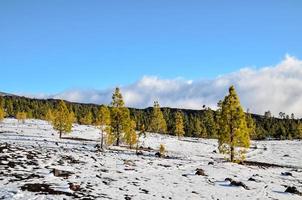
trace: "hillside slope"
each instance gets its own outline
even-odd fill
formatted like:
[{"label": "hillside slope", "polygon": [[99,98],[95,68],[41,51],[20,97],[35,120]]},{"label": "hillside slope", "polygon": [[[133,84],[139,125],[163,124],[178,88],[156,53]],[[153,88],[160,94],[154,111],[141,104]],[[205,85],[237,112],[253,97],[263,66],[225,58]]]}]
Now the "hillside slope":
[{"label": "hillside slope", "polygon": [[[217,141],[210,139],[202,139],[184,138],[180,140],[172,136],[153,134],[148,134],[141,144],[144,148],[143,155],[137,156],[134,151],[124,147],[112,147],[104,152],[98,152],[96,146],[100,140],[98,130],[90,126],[74,125],[74,131],[64,139],[59,139],[57,134],[47,122],[39,120],[27,120],[25,124],[21,124],[13,119],[6,119],[0,126],[0,199],[71,199],[75,198],[100,199],[200,199],[302,199],[297,195],[285,193],[286,186],[295,186],[302,192],[302,170],[301,149],[302,141],[267,141],[253,142],[252,147],[247,155],[249,161],[256,161],[276,164],[276,166],[256,166],[242,165],[225,162],[222,155],[217,153]],[[166,146],[168,158],[159,158],[155,156],[160,143]],[[229,178],[238,181],[242,181],[248,188],[230,186],[230,182],[224,179]],[[197,168],[203,169],[206,176],[195,175]],[[291,172],[291,176],[280,175],[285,172]]]}]

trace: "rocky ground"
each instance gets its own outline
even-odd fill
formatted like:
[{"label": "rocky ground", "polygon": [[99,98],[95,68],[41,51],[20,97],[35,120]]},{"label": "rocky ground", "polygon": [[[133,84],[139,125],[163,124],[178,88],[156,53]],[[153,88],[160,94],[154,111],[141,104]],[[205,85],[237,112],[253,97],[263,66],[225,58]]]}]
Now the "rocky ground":
[{"label": "rocky ground", "polygon": [[[135,151],[124,147],[112,147],[103,152],[98,151],[97,145],[99,140],[98,130],[93,127],[75,125],[73,132],[64,139],[59,139],[56,133],[47,122],[36,120],[27,120],[25,124],[21,124],[13,119],[6,119],[0,126],[0,199],[152,199],[279,199],[302,199],[301,193],[302,189],[302,141],[267,141],[253,142],[252,146],[247,155],[247,162],[243,164],[226,163],[223,156],[217,152],[217,141],[191,138],[184,138],[180,141],[176,137],[154,134],[149,134],[142,141],[142,155],[136,155]],[[167,157],[161,158],[155,155],[161,143],[165,145],[167,150]]]}]

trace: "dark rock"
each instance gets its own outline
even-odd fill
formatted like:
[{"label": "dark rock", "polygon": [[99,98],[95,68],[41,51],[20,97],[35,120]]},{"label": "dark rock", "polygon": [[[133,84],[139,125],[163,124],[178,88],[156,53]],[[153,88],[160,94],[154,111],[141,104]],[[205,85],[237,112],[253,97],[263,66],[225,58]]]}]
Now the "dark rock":
[{"label": "dark rock", "polygon": [[282,172],[281,175],[286,176],[292,176],[292,173],[290,172]]},{"label": "dark rock", "polygon": [[27,157],[26,158],[31,160],[35,157],[33,155],[29,154],[25,156]]},{"label": "dark rock", "polygon": [[156,152],[155,155],[157,157],[162,157],[162,154],[158,152]]},{"label": "dark rock", "polygon": [[137,150],[136,155],[140,156],[138,155],[143,155],[143,152],[142,151],[138,151]]},{"label": "dark rock", "polygon": [[217,153],[217,151],[215,150],[213,150],[213,153]]},{"label": "dark rock", "polygon": [[69,183],[69,188],[74,191],[79,191],[80,189],[80,185],[75,184],[71,183]]},{"label": "dark rock", "polygon": [[211,161],[207,164],[210,165],[214,165],[214,163],[215,162]]},{"label": "dark rock", "polygon": [[173,167],[171,165],[163,164],[158,164],[158,166],[161,166],[166,168]]},{"label": "dark rock", "polygon": [[232,182],[234,180],[230,178],[225,178],[225,182],[226,181]]},{"label": "dark rock", "polygon": [[207,176],[205,173],[203,169],[199,168],[197,168],[196,171],[195,175],[203,176]]},{"label": "dark rock", "polygon": [[148,194],[149,192],[149,191],[145,189],[141,189],[140,187],[140,189],[143,193]]},{"label": "dark rock", "polygon": [[284,157],[291,157],[287,154],[286,154],[284,155],[282,156]]},{"label": "dark rock", "polygon": [[302,192],[298,191],[296,187],[292,186],[293,187],[290,186],[286,188],[288,189],[285,190],[285,192],[295,194],[301,196],[302,196]]},{"label": "dark rock", "polygon": [[36,192],[49,194],[54,195],[60,195],[73,196],[73,194],[67,192],[61,191],[57,191],[51,188],[50,185],[46,184],[33,183],[30,183],[23,185],[21,188],[22,191]]},{"label": "dark rock", "polygon": [[58,177],[62,177],[67,178],[74,173],[71,172],[62,170],[54,169],[53,168],[53,172],[54,176]]},{"label": "dark rock", "polygon": [[230,182],[230,186],[233,186],[242,187],[247,190],[249,190],[249,189],[243,182],[239,181],[232,180],[231,178],[226,178],[225,181],[229,181]]}]

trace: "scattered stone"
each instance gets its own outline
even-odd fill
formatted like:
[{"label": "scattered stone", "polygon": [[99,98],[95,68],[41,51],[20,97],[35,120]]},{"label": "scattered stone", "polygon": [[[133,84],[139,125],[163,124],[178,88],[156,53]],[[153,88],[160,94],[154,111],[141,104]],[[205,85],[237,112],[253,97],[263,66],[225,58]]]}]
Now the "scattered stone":
[{"label": "scattered stone", "polygon": [[61,191],[57,191],[50,187],[50,185],[46,184],[33,183],[30,183],[23,185],[21,188],[22,191],[37,192],[49,194],[54,195],[61,195],[72,196],[74,195],[68,192]]},{"label": "scattered stone", "polygon": [[203,176],[207,176],[205,173],[203,169],[199,168],[197,168],[196,171],[195,175]]},{"label": "scattered stone", "polygon": [[293,187],[290,186],[286,188],[288,189],[285,190],[285,192],[295,194],[301,196],[302,196],[302,192],[298,191],[296,187],[292,186]]},{"label": "scattered stone", "polygon": [[287,154],[286,154],[284,155],[282,156],[284,157],[291,157]]},{"label": "scattered stone", "polygon": [[71,172],[62,170],[54,169],[53,168],[53,172],[54,176],[58,177],[62,177],[67,178],[74,173]]},{"label": "scattered stone", "polygon": [[217,151],[215,150],[213,150],[213,153],[217,153]]},{"label": "scattered stone", "polygon": [[69,188],[74,191],[79,191],[80,189],[80,185],[75,184],[71,183],[69,183]]},{"label": "scattered stone", "polygon": [[139,188],[143,193],[148,194],[150,192],[148,190]]},{"label": "scattered stone", "polygon": [[207,164],[210,165],[214,165],[214,163],[215,162],[211,161]]},{"label": "scattered stone", "polygon": [[160,152],[156,152],[155,155],[157,157],[162,157],[162,154]]},{"label": "scattered stone", "polygon": [[292,176],[292,173],[290,172],[281,172],[281,175],[286,176]]},{"label": "scattered stone", "polygon": [[140,156],[138,155],[143,155],[143,152],[142,151],[138,151],[137,150],[136,155]]},{"label": "scattered stone", "polygon": [[33,155],[29,154],[25,156],[27,157],[26,158],[31,160],[35,157]]},{"label": "scattered stone", "polygon": [[173,167],[171,165],[163,164],[158,164],[158,166],[161,166],[166,168]]},{"label": "scattered stone", "polygon": [[231,178],[226,178],[225,181],[229,181],[231,183],[228,185],[233,186],[242,187],[247,190],[249,190],[249,189],[243,182],[239,181],[232,180]]},{"label": "scattered stone", "polygon": [[255,179],[252,177],[248,179],[248,181],[259,182],[261,181]]}]

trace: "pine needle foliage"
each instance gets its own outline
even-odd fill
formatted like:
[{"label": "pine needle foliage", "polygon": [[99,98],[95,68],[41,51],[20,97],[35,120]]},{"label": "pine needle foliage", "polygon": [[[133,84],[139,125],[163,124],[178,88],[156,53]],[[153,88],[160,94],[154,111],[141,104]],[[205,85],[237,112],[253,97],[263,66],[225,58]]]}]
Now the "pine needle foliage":
[{"label": "pine needle foliage", "polygon": [[151,120],[150,129],[151,132],[160,133],[166,133],[167,131],[167,125],[162,112],[160,108],[159,102],[157,101],[154,102],[154,106],[153,108]]},{"label": "pine needle foliage", "polygon": [[243,111],[242,107],[241,107],[239,98],[236,93],[234,86],[229,87],[229,93],[223,100],[218,103],[218,123],[219,127],[218,132],[219,137],[218,140],[218,144],[220,152],[230,155],[230,161],[233,162],[244,159],[244,152],[245,154],[244,148],[249,148],[250,144],[249,130],[247,126],[245,113]]},{"label": "pine needle foliage", "polygon": [[119,88],[117,87],[114,92],[112,97],[111,108],[111,127],[112,131],[111,132],[108,136],[108,140],[109,144],[114,142],[115,140],[116,146],[120,146],[120,141],[128,126],[128,124],[130,120],[130,113],[128,108],[126,108],[123,99],[123,97]]},{"label": "pine needle foliage", "polygon": [[0,106],[0,122],[2,122],[5,116],[5,112],[1,105]]},{"label": "pine needle foliage", "polygon": [[176,111],[175,118],[175,127],[174,134],[179,137],[177,138],[180,139],[185,133],[184,128],[183,115],[179,110],[177,113]]},{"label": "pine needle foliage", "polygon": [[27,113],[22,111],[23,112],[18,112],[16,115],[17,120],[22,123],[24,124],[26,119],[27,119]]},{"label": "pine needle foliage", "polygon": [[58,131],[59,133],[60,138],[62,138],[62,134],[64,134],[68,133],[72,131],[72,125],[75,119],[74,117],[74,113],[69,111],[64,101],[62,100],[61,100],[57,108],[53,113],[54,115],[52,123],[54,129]]},{"label": "pine needle foliage", "polygon": [[111,124],[110,112],[109,108],[107,106],[103,105],[101,105],[97,115],[96,122],[97,127],[100,129],[101,135],[101,148],[103,151],[104,137],[104,133],[107,133],[107,135],[110,135],[111,131],[110,122]]}]

